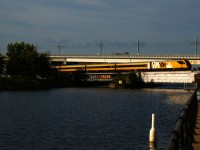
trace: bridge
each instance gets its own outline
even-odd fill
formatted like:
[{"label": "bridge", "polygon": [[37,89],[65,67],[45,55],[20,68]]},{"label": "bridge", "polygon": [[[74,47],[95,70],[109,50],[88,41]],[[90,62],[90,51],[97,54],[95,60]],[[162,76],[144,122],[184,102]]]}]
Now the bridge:
[{"label": "bridge", "polygon": [[[112,54],[110,55],[53,55],[49,56],[51,63],[57,62],[61,62],[63,64],[67,64],[72,62],[81,63],[121,63],[142,62],[159,61],[174,60],[183,60],[181,59],[187,60],[192,64],[200,65],[200,54],[194,54],[196,55],[190,54]],[[151,71],[152,72],[141,72],[140,75],[141,79],[146,83],[154,82],[155,83],[191,83],[195,82],[195,74],[197,74],[197,72],[187,71],[159,71],[155,72]],[[117,73],[113,72],[113,73],[104,72],[100,72],[102,73],[87,73],[88,79],[86,80],[91,81],[108,81],[112,80],[113,75]]]},{"label": "bridge", "polygon": [[63,62],[61,63],[66,64],[69,62],[80,62],[78,63],[84,62],[82,63],[91,62],[110,63],[120,63],[139,62],[155,61],[174,60],[180,60],[184,59],[189,61],[192,64],[200,64],[200,54],[194,54],[196,55],[190,54],[112,54],[110,55],[53,55],[49,56],[51,62]]},{"label": "bridge", "polygon": [[[183,60],[181,59],[187,60],[192,64],[200,64],[200,55],[178,54],[161,54],[157,55],[153,54],[138,54],[134,55],[124,54],[113,54],[111,55],[60,55],[50,56],[51,63],[52,62],[62,62],[63,65],[67,64],[71,62],[84,63],[123,63],[144,62],[159,61],[174,60]],[[194,83],[195,81],[195,76],[198,72],[186,71],[152,71],[148,72],[144,71],[146,72],[140,72],[140,78],[146,83]],[[112,78],[116,73],[114,72],[110,73],[101,71],[103,72],[99,73],[92,73],[88,72],[87,75],[87,80],[90,81],[108,81],[112,80]]]}]

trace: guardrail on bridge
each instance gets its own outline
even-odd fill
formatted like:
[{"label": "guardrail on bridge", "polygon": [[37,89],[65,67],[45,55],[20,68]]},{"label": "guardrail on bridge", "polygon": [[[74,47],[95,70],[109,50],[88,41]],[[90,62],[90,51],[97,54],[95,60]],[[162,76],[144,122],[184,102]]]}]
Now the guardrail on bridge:
[{"label": "guardrail on bridge", "polygon": [[84,54],[86,55],[73,55],[67,54],[69,55],[52,55],[48,57],[53,58],[58,58],[56,59],[61,58],[131,58],[140,59],[138,58],[153,59],[157,58],[160,59],[199,59],[200,57],[200,55],[199,54],[195,55],[197,54],[131,54],[127,55],[123,54],[109,54],[105,55],[107,54],[101,55],[103,54],[90,55]]}]

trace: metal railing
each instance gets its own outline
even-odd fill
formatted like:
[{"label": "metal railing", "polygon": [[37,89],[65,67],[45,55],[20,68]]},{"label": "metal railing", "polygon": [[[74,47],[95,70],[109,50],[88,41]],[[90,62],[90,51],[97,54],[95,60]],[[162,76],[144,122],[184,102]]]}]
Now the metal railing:
[{"label": "metal railing", "polygon": [[170,136],[170,138],[166,150],[192,150],[193,148],[192,149],[193,136],[196,119],[197,109],[198,105],[197,100],[197,92],[195,91],[193,95],[190,98],[185,106],[183,111],[180,117],[178,118],[177,123],[175,127]]},{"label": "metal railing", "polygon": [[[49,58],[52,59],[58,59],[75,58],[91,58],[98,59],[96,58],[102,59],[100,58],[109,59],[113,59],[111,58],[118,59],[182,59],[199,60],[200,58],[200,54],[128,54],[130,55],[124,54],[92,54],[76,54],[78,55],[73,54],[70,54],[66,55],[50,55]],[[5,58],[3,59],[8,59],[8,57],[6,56],[0,56],[1,57]]]},{"label": "metal railing", "polygon": [[195,59],[200,59],[200,55],[188,54],[129,54],[131,55],[122,54],[118,55],[114,54],[102,55],[96,54],[98,55],[54,55],[48,56],[52,59],[55,58],[59,59],[59,58],[63,59],[61,58],[106,58],[110,59],[114,58],[118,59],[117,58],[121,59],[125,58],[132,59],[130,58],[137,59],[143,59],[141,58],[146,59],[193,59],[197,60]]}]

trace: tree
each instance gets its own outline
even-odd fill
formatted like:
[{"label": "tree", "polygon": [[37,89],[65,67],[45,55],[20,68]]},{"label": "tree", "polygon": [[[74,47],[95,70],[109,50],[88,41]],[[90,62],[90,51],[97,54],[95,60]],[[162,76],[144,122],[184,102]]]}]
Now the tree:
[{"label": "tree", "polygon": [[37,75],[41,77],[42,78],[49,78],[50,72],[50,64],[48,59],[47,58],[47,54],[42,54],[44,53],[40,54],[39,54],[37,63],[36,68],[37,66]]},{"label": "tree", "polygon": [[44,78],[48,76],[48,73],[47,68],[50,69],[50,66],[48,62],[49,62],[46,56],[46,54],[41,54],[37,52],[34,45],[22,42],[21,43],[17,43],[13,44],[12,43],[8,44],[7,49],[8,50],[7,55],[9,58],[9,60],[7,64],[7,73],[11,75],[12,76],[16,77],[35,78],[38,76],[42,76],[42,78]]},{"label": "tree", "polygon": [[0,53],[0,74],[2,74],[4,69],[4,61],[2,55]]}]

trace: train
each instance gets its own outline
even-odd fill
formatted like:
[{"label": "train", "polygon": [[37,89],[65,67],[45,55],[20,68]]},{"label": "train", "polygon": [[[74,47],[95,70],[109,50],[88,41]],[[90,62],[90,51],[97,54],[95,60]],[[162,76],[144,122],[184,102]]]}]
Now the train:
[{"label": "train", "polygon": [[159,61],[141,62],[123,63],[106,63],[86,64],[68,65],[52,66],[52,68],[55,68],[59,70],[57,71],[64,72],[74,72],[78,71],[95,72],[115,71],[143,71],[147,70],[145,71],[155,70],[153,71],[160,70],[191,70],[191,65],[189,61],[185,60],[168,60],[166,61]]}]

